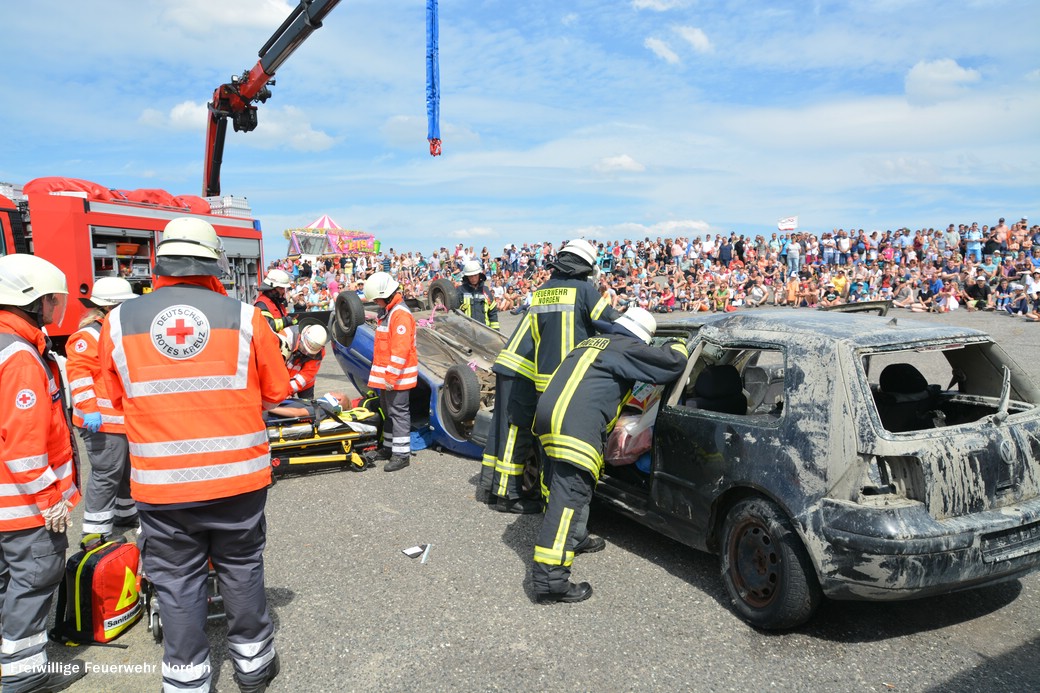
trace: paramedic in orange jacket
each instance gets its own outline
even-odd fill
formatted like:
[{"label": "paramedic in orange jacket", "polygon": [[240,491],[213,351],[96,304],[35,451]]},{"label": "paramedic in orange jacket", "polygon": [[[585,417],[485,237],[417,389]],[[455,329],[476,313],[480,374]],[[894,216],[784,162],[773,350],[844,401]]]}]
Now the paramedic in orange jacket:
[{"label": "paramedic in orange jacket", "polygon": [[375,302],[380,309],[374,339],[373,357],[368,386],[379,392],[380,406],[384,416],[383,446],[376,455],[377,460],[387,460],[384,471],[390,472],[402,469],[410,464],[411,447],[409,398],[418,381],[418,367],[414,318],[404,302],[397,282],[387,272],[375,272],[364,283],[364,295],[366,300]]},{"label": "paramedic in orange jacket", "polygon": [[235,680],[242,691],[263,691],[279,670],[264,588],[263,551],[266,543],[265,502],[271,480],[270,449],[261,410],[276,407],[288,394],[288,376],[276,336],[257,308],[228,297],[219,279],[228,271],[221,244],[212,225],[198,218],[184,217],[169,221],[157,249],[153,292],[114,308],[103,325],[100,346],[101,369],[112,403],[124,410],[131,465],[131,492],[139,510],[144,573],[155,587],[161,605],[164,631],[163,690],[210,691],[210,644],[206,635],[208,562],[212,559],[228,620],[227,642]]},{"label": "paramedic in orange jacket", "polygon": [[[290,328],[279,334],[284,335],[286,340],[296,342],[288,349],[289,353],[286,363],[290,378],[290,398],[313,399],[315,382],[325,353],[324,345],[328,340],[327,330],[319,324],[309,324],[299,331],[298,337],[293,334],[296,328]],[[283,353],[287,350],[283,345]]]},{"label": "paramedic in orange jacket", "polygon": [[115,305],[136,297],[129,282],[121,277],[102,277],[95,281],[90,298],[79,298],[88,309],[80,322],[80,329],[68,338],[66,370],[68,374],[73,424],[78,428],[87,453],[91,471],[84,493],[85,501],[82,532],[84,536],[91,534],[111,535],[117,525],[124,528],[137,526],[137,511],[130,493],[128,445],[125,433],[123,412],[114,407],[101,378],[98,356],[98,342],[104,318]]},{"label": "paramedic in orange jacket", "polygon": [[47,672],[46,630],[53,594],[63,577],[70,511],[78,501],[75,450],[67,420],[60,372],[42,327],[62,322],[68,295],[65,276],[55,265],[35,256],[14,254],[0,257],[0,606],[2,689],[9,692],[60,690],[86,674],[82,661],[67,672]]}]

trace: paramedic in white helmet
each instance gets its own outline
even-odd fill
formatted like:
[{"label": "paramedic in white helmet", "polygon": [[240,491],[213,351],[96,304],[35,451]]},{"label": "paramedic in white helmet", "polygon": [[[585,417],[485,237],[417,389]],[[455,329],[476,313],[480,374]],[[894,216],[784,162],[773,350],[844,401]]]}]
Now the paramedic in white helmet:
[{"label": "paramedic in white helmet", "polygon": [[48,618],[54,593],[64,575],[70,511],[80,499],[76,481],[76,449],[67,419],[60,371],[43,327],[63,321],[68,293],[65,275],[50,262],[30,254],[0,255],[0,630],[3,646],[0,650],[0,685],[5,692],[61,690],[86,674],[85,664],[78,660],[51,672],[46,651]]},{"label": "paramedic in white helmet", "polygon": [[102,277],[95,280],[89,297],[78,299],[88,309],[79,322],[79,330],[69,337],[66,348],[67,356],[66,371],[68,375],[73,424],[77,427],[87,453],[91,471],[84,493],[85,501],[82,531],[83,536],[92,534],[111,535],[116,529],[137,527],[138,522],[136,506],[130,494],[129,451],[122,410],[114,405],[103,382],[98,354],[98,344],[103,323],[110,311],[124,301],[137,298],[128,280],[118,277]]},{"label": "paramedic in white helmet", "polygon": [[227,617],[227,655],[233,666],[233,678],[241,691],[262,692],[280,671],[264,584],[265,506],[272,477],[269,441],[262,410],[275,408],[289,394],[288,375],[277,338],[257,308],[228,296],[220,279],[228,273],[222,245],[212,225],[197,217],[179,217],[168,222],[156,250],[153,292],[115,306],[103,323],[99,349],[102,372],[110,399],[124,411],[131,466],[131,493],[137,505],[141,529],[140,543],[144,573],[154,586],[162,609],[163,633],[162,683],[164,691],[210,691],[213,672],[207,630],[207,580],[211,560]]},{"label": "paramedic in white helmet", "polygon": [[309,324],[300,329],[296,327],[287,328],[291,334],[290,339],[293,346],[286,363],[290,377],[290,398],[312,399],[314,395],[314,386],[325,352],[325,346],[328,341],[327,329],[319,324]]},{"label": "paramedic in white helmet", "polygon": [[267,321],[273,331],[277,333],[290,326],[297,324],[297,318],[289,315],[289,302],[287,296],[288,289],[292,287],[292,278],[286,271],[278,268],[271,268],[260,283],[260,293],[255,301],[254,306],[260,309],[261,313]]},{"label": "paramedic in white helmet", "polygon": [[550,279],[534,292],[527,313],[496,360],[493,370],[496,374],[496,402],[478,484],[478,498],[494,504],[497,511],[524,514],[540,513],[547,490],[525,489],[523,482],[525,475],[531,481],[537,474],[537,460],[531,425],[538,394],[544,390],[553,372],[576,344],[598,332],[593,321],[613,322],[620,314],[589,280],[596,272],[597,248],[586,239],[573,239],[563,247],[551,267]]},{"label": "paramedic in white helmet", "polygon": [[457,288],[457,301],[461,311],[469,317],[496,330],[500,329],[497,304],[491,291],[485,284],[487,277],[483,272],[479,260],[468,260],[463,264],[462,271],[463,278],[461,283]]},{"label": "paramedic in white helmet", "polygon": [[418,385],[418,365],[416,345],[415,319],[403,301],[398,282],[385,272],[375,272],[364,282],[364,299],[375,303],[379,308],[375,333],[372,363],[368,385],[378,393],[380,406],[383,416],[383,444],[375,456],[375,460],[386,461],[383,471],[392,472],[410,465],[411,446],[410,429],[411,425],[409,401],[410,391]]},{"label": "paramedic in white helmet", "polygon": [[575,555],[600,551],[606,546],[604,540],[589,534],[587,528],[589,504],[603,468],[606,440],[636,382],[666,384],[681,375],[687,363],[688,353],[684,343],[672,340],[656,348],[650,345],[657,326],[653,317],[646,309],[631,307],[613,323],[611,333],[590,337],[578,343],[552,375],[538,401],[533,428],[544,450],[543,482],[548,489],[547,507],[533,552],[532,584],[536,600],[544,602],[580,602],[592,595],[592,589],[588,582],[570,583],[571,567]]}]

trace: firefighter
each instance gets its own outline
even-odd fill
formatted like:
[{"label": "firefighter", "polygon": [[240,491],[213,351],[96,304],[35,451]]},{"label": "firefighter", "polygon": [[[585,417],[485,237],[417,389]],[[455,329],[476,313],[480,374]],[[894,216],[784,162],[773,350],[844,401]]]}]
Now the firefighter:
[{"label": "firefighter", "polygon": [[276,337],[257,308],[228,297],[220,279],[227,271],[226,259],[214,228],[202,219],[183,217],[169,221],[156,251],[154,291],[114,308],[104,323],[100,343],[102,375],[113,403],[125,412],[131,467],[131,491],[139,511],[143,568],[161,603],[164,633],[163,690],[210,691],[210,646],[205,630],[207,619],[207,577],[212,560],[228,620],[227,645],[240,691],[263,691],[280,670],[264,588],[263,552],[266,544],[265,504],[271,477],[269,439],[261,411],[275,407],[289,394],[288,375]]},{"label": "firefighter", "polygon": [[102,277],[95,281],[90,297],[79,299],[88,310],[80,321],[80,329],[68,338],[66,371],[69,379],[73,424],[77,427],[87,452],[91,473],[86,485],[82,532],[84,536],[90,534],[111,535],[116,527],[137,527],[137,511],[130,494],[129,460],[123,413],[114,407],[101,378],[98,356],[98,340],[104,319],[114,306],[136,297],[129,282],[120,277]]},{"label": "firefighter", "polygon": [[68,295],[65,275],[51,263],[32,255],[14,254],[0,257],[0,609],[2,690],[16,692],[60,690],[87,674],[83,662],[74,662],[72,667],[48,673],[46,628],[54,591],[63,578],[70,512],[80,498],[76,483],[75,449],[62,396],[64,388],[56,360],[42,327],[63,321]]},{"label": "firefighter", "polygon": [[371,368],[368,386],[378,392],[380,407],[384,415],[383,444],[374,459],[387,461],[383,471],[392,472],[409,466],[411,450],[409,397],[418,380],[418,366],[414,317],[403,301],[398,282],[385,272],[375,272],[364,282],[364,297],[379,307]]},{"label": "firefighter", "polygon": [[656,348],[649,346],[656,327],[653,316],[643,308],[632,307],[614,323],[612,334],[591,337],[581,342],[567,356],[553,375],[539,399],[533,428],[545,452],[543,477],[549,489],[547,509],[534,548],[532,583],[536,599],[542,602],[580,602],[592,595],[590,583],[572,584],[569,579],[574,555],[602,550],[606,542],[587,532],[588,506],[603,467],[606,440],[630,395],[635,382],[666,383],[676,379],[684,370],[689,355],[682,342],[671,342]]},{"label": "firefighter", "polygon": [[289,315],[289,303],[286,295],[288,289],[292,287],[292,279],[286,271],[276,268],[268,271],[260,285],[260,294],[254,302],[254,306],[260,309],[261,313],[267,321],[273,331],[277,333],[292,325],[297,325],[298,319]]},{"label": "firefighter", "polygon": [[[595,274],[597,249],[586,239],[574,239],[561,249],[548,280],[532,294],[531,308],[509,342],[518,350],[505,349],[495,364],[514,373],[512,384],[505,383],[504,394],[496,389],[496,403],[487,450],[494,450],[490,458],[484,456],[484,466],[494,461],[491,490],[496,497],[495,510],[528,515],[541,512],[544,503],[536,498],[525,497],[522,483],[526,469],[530,476],[537,476],[531,465],[537,463],[538,455],[528,453],[536,447],[530,432],[535,402],[554,371],[575,344],[597,333],[593,321],[613,322],[620,314],[589,280]],[[521,382],[529,377],[530,383]]]},{"label": "firefighter", "polygon": [[310,324],[297,332],[295,328],[289,328],[278,334],[283,341],[283,356],[287,351],[285,342],[289,345],[286,361],[290,377],[290,398],[313,399],[315,382],[325,353],[325,345],[328,340],[327,330],[323,326],[316,324]]},{"label": "firefighter", "polygon": [[457,301],[462,312],[471,318],[496,330],[500,330],[497,305],[491,291],[485,285],[486,277],[483,273],[479,261],[471,260],[464,262],[462,270],[463,279],[457,290]]}]

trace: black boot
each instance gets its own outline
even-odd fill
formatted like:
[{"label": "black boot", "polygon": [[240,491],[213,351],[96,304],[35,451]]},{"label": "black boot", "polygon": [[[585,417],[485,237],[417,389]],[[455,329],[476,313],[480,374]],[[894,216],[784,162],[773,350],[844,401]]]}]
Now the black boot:
[{"label": "black boot", "polygon": [[575,547],[574,552],[576,554],[592,553],[600,551],[604,549],[606,545],[605,541],[603,538],[589,534],[586,538]]},{"label": "black boot", "polygon": [[568,589],[563,592],[536,593],[536,600],[540,603],[552,603],[556,602],[571,603],[581,602],[591,597],[593,591],[591,585],[587,582],[583,582],[578,584],[568,583]]},{"label": "black boot", "polygon": [[[49,673],[47,677],[31,688],[27,689],[23,693],[54,693],[65,690],[75,682],[85,677],[87,673],[84,662],[80,660],[72,660],[61,665],[62,671]],[[66,669],[69,673],[63,673]]]},{"label": "black boot", "polygon": [[265,693],[269,685],[278,674],[280,670],[280,664],[277,652],[268,667],[267,672],[261,680],[255,683],[244,683],[240,680],[237,672],[232,676],[238,686],[241,693]]},{"label": "black boot", "polygon": [[540,499],[526,498],[509,499],[498,497],[495,505],[495,509],[500,512],[506,513],[523,514],[537,514],[543,512],[543,505]]},{"label": "black boot", "polygon": [[374,453],[370,453],[369,458],[374,461],[387,461],[391,459],[392,455],[392,451],[390,447],[384,446],[380,446]]},{"label": "black boot", "polygon": [[400,470],[410,465],[410,455],[393,455],[385,465],[383,469],[386,472],[391,472]]}]

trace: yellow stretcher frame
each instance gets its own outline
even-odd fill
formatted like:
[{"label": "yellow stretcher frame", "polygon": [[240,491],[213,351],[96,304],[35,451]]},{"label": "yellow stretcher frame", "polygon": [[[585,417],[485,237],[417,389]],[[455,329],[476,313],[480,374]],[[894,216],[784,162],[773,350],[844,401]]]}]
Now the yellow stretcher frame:
[{"label": "yellow stretcher frame", "polygon": [[[340,426],[324,433],[315,422],[294,421],[268,425],[268,432],[270,443],[272,472],[277,476],[346,468],[352,471],[362,471],[374,465],[363,458],[358,451],[377,447],[379,442],[378,426],[374,432],[359,432]],[[361,408],[343,412],[339,416],[348,421],[356,421],[374,427],[379,421],[379,414]],[[306,438],[286,437],[285,433],[291,428],[298,432],[299,426],[308,424],[312,427],[312,435]]]}]

